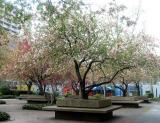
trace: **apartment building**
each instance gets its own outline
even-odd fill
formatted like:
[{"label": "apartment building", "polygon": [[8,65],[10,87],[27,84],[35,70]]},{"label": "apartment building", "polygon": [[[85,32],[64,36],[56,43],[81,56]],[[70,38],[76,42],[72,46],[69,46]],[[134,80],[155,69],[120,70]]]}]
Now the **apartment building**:
[{"label": "apartment building", "polygon": [[15,12],[17,11],[13,10],[11,13],[7,13],[7,15],[4,11],[6,10],[4,8],[0,8],[0,26],[4,28],[6,30],[12,34],[16,34],[16,35],[20,33],[21,26],[15,23],[14,23],[12,18],[13,18],[14,15],[15,17]]}]

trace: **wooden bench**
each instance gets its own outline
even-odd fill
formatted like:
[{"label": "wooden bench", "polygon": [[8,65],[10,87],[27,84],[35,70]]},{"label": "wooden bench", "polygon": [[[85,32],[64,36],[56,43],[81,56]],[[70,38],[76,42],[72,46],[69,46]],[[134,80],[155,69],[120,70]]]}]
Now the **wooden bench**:
[{"label": "wooden bench", "polygon": [[65,107],[49,106],[45,107],[43,107],[43,110],[48,111],[55,111],[55,119],[61,119],[70,120],[87,121],[104,121],[108,119],[113,117],[113,111],[118,109],[122,107],[120,106],[110,106],[103,108],[96,108],[98,109],[90,108],[79,108]]}]

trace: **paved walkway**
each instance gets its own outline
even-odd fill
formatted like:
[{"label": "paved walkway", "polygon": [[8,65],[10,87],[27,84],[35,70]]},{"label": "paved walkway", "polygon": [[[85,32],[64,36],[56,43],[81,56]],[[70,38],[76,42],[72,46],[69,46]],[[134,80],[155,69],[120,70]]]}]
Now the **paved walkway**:
[{"label": "paved walkway", "polygon": [[[88,123],[86,122],[74,121],[56,120],[54,118],[54,112],[42,111],[24,110],[22,110],[22,106],[27,102],[20,100],[13,99],[9,99],[5,101],[8,103],[4,105],[0,105],[0,111],[4,111],[9,113],[11,116],[11,120],[6,122],[0,122],[3,123]],[[114,111],[114,118],[105,122],[106,123],[158,123],[160,120],[160,104],[158,103],[154,103],[150,104],[142,104],[142,107],[140,108],[123,108],[116,111]]]}]

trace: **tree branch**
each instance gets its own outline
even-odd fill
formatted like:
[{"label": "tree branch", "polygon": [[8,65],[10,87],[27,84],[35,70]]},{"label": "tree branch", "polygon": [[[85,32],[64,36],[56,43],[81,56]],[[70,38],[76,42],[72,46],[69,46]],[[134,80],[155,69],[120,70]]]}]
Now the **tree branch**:
[{"label": "tree branch", "polygon": [[81,65],[84,61],[85,63],[86,58],[85,56],[79,63],[79,67],[81,67]]},{"label": "tree branch", "polygon": [[83,77],[83,81],[85,81],[87,75],[91,68],[93,64],[94,63],[98,62],[103,63],[105,61],[103,60],[92,60],[89,64],[86,71],[85,72]]},{"label": "tree branch", "polygon": [[121,91],[125,91],[124,90],[121,85],[121,87],[120,87],[116,85],[114,85],[114,87],[120,89]]},{"label": "tree branch", "polygon": [[100,85],[111,83],[119,73],[127,69],[130,69],[135,66],[127,66],[129,67],[125,67],[119,70],[114,74],[110,80],[104,82],[98,83],[100,84],[95,84],[87,86],[86,89],[88,89],[88,93],[92,88],[99,86],[102,86]]},{"label": "tree branch", "polygon": [[79,81],[82,82],[82,78],[79,70],[79,66],[76,60],[74,58],[75,67],[77,76]]},{"label": "tree branch", "polygon": [[72,88],[73,90],[76,94],[77,96],[79,94],[78,83],[79,82],[76,82],[72,81],[71,86],[72,84]]}]

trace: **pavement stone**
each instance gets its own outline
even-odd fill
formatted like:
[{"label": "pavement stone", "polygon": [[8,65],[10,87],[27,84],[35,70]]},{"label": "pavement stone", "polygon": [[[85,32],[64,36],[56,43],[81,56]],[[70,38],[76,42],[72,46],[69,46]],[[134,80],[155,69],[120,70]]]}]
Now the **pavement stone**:
[{"label": "pavement stone", "polygon": [[[8,103],[4,105],[0,105],[0,111],[4,111],[10,114],[11,116],[11,120],[6,122],[0,122],[3,123],[90,123],[92,122],[78,121],[74,121],[58,120],[54,119],[54,112],[52,111],[42,111],[26,110],[22,110],[22,106],[26,103],[26,101],[15,99],[6,99],[4,100]],[[141,107],[139,108],[122,108],[113,112],[114,117],[111,119],[104,122],[105,123],[158,123],[160,120],[160,103],[152,103],[150,104],[141,104]]]}]

